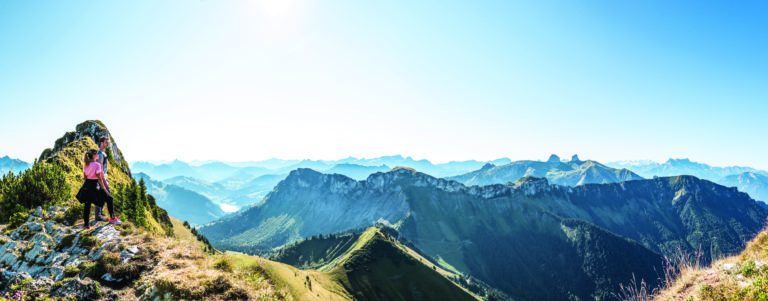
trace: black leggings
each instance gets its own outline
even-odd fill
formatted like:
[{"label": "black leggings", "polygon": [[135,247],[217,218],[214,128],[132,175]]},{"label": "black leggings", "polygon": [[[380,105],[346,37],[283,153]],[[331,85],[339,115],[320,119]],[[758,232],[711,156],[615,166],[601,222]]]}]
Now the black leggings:
[{"label": "black leggings", "polygon": [[[93,203],[89,201],[84,204],[84,213],[83,218],[86,226],[89,224],[89,219],[91,208],[91,204]],[[109,211],[110,218],[114,218],[114,208],[112,199],[108,199],[104,201],[106,202],[108,213]]]},{"label": "black leggings", "polygon": [[[108,211],[111,219],[115,217],[114,213],[114,209],[113,200],[107,197],[105,192],[97,189],[96,186],[97,180],[86,180],[85,186],[92,192],[88,195],[92,198],[98,198],[103,199],[107,206]],[[91,209],[91,205],[94,201],[86,201],[84,204],[83,218],[86,226],[90,225],[89,224],[89,218]]]}]

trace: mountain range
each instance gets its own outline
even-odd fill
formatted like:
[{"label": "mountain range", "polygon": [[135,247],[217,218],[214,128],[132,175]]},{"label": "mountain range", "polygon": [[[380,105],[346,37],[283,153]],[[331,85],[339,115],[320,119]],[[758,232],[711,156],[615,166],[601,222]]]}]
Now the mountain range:
[{"label": "mountain range", "polygon": [[536,177],[545,178],[552,183],[560,185],[573,186],[596,183],[613,183],[631,180],[638,180],[643,178],[626,169],[615,169],[591,160],[583,161],[575,154],[570,161],[564,162],[556,155],[551,155],[547,161],[533,161],[529,160],[515,161],[502,165],[487,164],[478,170],[461,175],[447,178],[469,185],[480,185],[503,184],[514,182],[523,177]]},{"label": "mountain range", "polygon": [[706,179],[726,186],[737,187],[741,191],[749,193],[755,199],[768,202],[768,172],[749,167],[737,166],[718,167],[692,161],[689,159],[685,158],[683,159],[670,159],[663,163],[659,163],[651,161],[626,161],[612,162],[605,165],[617,168],[626,168],[646,178],[679,175],[691,175],[702,179]]},{"label": "mountain range", "polygon": [[[233,212],[245,207],[259,203],[267,193],[271,191],[278,182],[286,177],[290,171],[300,168],[309,168],[329,174],[341,174],[359,180],[366,179],[371,173],[387,171],[394,166],[410,167],[440,175],[450,175],[468,172],[490,163],[478,161],[456,161],[439,164],[434,164],[427,160],[417,160],[397,155],[369,159],[349,158],[334,161],[322,160],[284,160],[276,159],[252,162],[233,162],[209,161],[190,163],[177,160],[156,164],[144,161],[134,162],[131,167],[134,171],[150,176],[153,180],[182,187],[206,196],[227,212]],[[499,159],[490,162],[501,164],[510,161],[507,159]]]},{"label": "mountain range", "polygon": [[737,174],[724,177],[717,182],[727,186],[736,187],[741,191],[747,193],[754,198],[768,203],[768,177],[765,173],[745,172],[746,173]]},{"label": "mountain range", "polygon": [[[392,225],[402,238],[447,270],[473,276],[515,298],[523,300],[560,300],[572,295],[582,299],[609,295],[633,274],[655,285],[659,275],[662,255],[671,255],[679,251],[703,250],[706,260],[736,252],[763,227],[768,212],[747,195],[736,190],[688,176],[671,177],[606,184],[587,184],[574,187],[552,185],[544,178],[525,177],[510,185],[466,186],[454,181],[436,178],[410,169],[398,168],[388,172],[373,174],[362,182],[340,175],[327,175],[308,169],[295,170],[266,197],[263,203],[204,226],[200,230],[216,247],[264,255],[276,249],[311,236],[342,232],[378,223]],[[561,287],[544,289],[546,283],[560,283]],[[615,270],[616,262],[633,259],[622,264],[623,269]],[[630,257],[610,254],[635,254]]]},{"label": "mountain range", "polygon": [[553,154],[547,161],[498,159],[490,162],[472,161],[458,161],[441,164],[433,164],[426,160],[415,160],[409,157],[391,156],[367,159],[348,158],[334,161],[310,160],[285,160],[275,159],[252,162],[236,162],[202,161],[188,163],[176,160],[169,163],[154,164],[147,162],[137,162],[133,164],[135,169],[167,184],[172,184],[202,194],[214,202],[225,212],[232,212],[257,204],[292,170],[298,168],[309,168],[328,174],[341,174],[361,181],[372,173],[389,171],[392,166],[410,167],[423,172],[420,168],[441,174],[462,173],[447,178],[469,185],[510,184],[521,178],[530,176],[546,178],[550,183],[568,186],[598,183],[612,183],[661,176],[692,175],[724,185],[736,187],[758,200],[764,200],[768,194],[768,173],[747,167],[714,167],[684,159],[671,159],[662,164],[651,161],[627,161],[604,164],[591,160],[582,160],[574,154],[568,162]]},{"label": "mountain range", "polygon": [[30,164],[21,160],[8,157],[9,156],[0,157],[0,175],[3,175],[9,172],[18,173],[27,169],[30,167]]},{"label": "mountain range", "polygon": [[367,159],[350,157],[338,160],[288,160],[274,159],[262,161],[244,162],[202,161],[193,164],[177,160],[165,163],[154,163],[143,161],[134,162],[130,165],[134,171],[145,173],[154,178],[160,180],[181,176],[196,178],[209,182],[216,182],[237,179],[249,179],[268,174],[283,174],[287,175],[290,171],[301,168],[308,168],[327,173],[340,173],[356,179],[363,179],[373,172],[389,170],[393,167],[409,167],[439,177],[444,177],[462,174],[478,169],[485,164],[505,164],[512,161],[506,158],[489,161],[479,161],[473,160],[448,162],[435,164],[427,160],[417,160],[410,157],[395,155]]},{"label": "mountain range", "polygon": [[132,175],[137,180],[143,180],[146,184],[148,192],[155,197],[158,205],[167,210],[170,215],[188,222],[193,225],[201,225],[223,217],[226,213],[217,205],[205,196],[198,193],[173,184],[168,184],[155,180],[143,173],[137,173]]}]

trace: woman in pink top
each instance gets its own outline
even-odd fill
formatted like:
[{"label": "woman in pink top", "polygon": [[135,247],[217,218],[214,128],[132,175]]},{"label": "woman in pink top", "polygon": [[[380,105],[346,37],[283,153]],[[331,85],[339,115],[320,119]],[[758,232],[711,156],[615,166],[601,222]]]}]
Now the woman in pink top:
[{"label": "woman in pink top", "polygon": [[94,203],[98,206],[102,206],[106,201],[108,211],[110,215],[109,224],[121,225],[122,223],[114,214],[113,199],[109,187],[106,182],[101,164],[99,162],[98,150],[89,150],[85,155],[84,161],[85,163],[84,170],[85,184],[84,182],[85,194],[84,211],[83,216],[85,229],[90,229],[89,219],[91,204]]}]

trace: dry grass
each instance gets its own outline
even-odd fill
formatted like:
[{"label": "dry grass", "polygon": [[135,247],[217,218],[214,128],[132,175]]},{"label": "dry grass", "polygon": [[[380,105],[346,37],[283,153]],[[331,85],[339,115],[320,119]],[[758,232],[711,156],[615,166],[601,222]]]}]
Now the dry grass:
[{"label": "dry grass", "polygon": [[171,299],[196,299],[200,298],[208,300],[281,300],[282,293],[267,281],[263,281],[255,286],[249,275],[226,271],[216,268],[219,256],[212,256],[203,252],[200,243],[190,243],[194,237],[185,235],[178,238],[171,238],[156,236],[145,244],[158,250],[156,257],[158,261],[154,268],[143,276],[141,282],[155,286],[159,297],[169,292]]},{"label": "dry grass", "polygon": [[[180,224],[173,226],[179,233],[178,237],[169,237],[150,233],[132,226],[127,222],[122,235],[121,247],[135,245],[141,248],[138,257],[124,266],[134,266],[140,262],[144,267],[139,279],[130,285],[119,287],[105,287],[105,293],[116,295],[119,300],[138,300],[145,292],[150,292],[161,300],[283,300],[286,293],[278,289],[267,279],[255,282],[253,276],[240,271],[227,272],[216,268],[217,261],[221,260],[221,256],[210,255],[204,252],[202,246],[194,237],[183,232],[188,230]],[[90,267],[97,273],[121,271],[123,266],[113,260],[104,260],[103,264]],[[106,253],[105,259],[115,259],[120,250],[118,248],[114,252]]]},{"label": "dry grass", "polygon": [[668,281],[666,287],[654,296],[654,300],[672,300],[676,301],[701,300],[763,300],[744,297],[753,290],[754,279],[749,279],[750,276],[739,268],[757,260],[768,263],[768,231],[762,231],[751,241],[740,255],[723,258],[716,261],[708,267],[692,266],[683,266],[673,281]]}]

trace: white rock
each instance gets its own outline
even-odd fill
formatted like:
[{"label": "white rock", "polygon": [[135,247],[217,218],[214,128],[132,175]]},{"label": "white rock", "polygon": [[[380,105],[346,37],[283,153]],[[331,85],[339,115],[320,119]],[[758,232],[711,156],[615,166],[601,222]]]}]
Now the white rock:
[{"label": "white rock", "polygon": [[17,255],[13,253],[9,252],[8,252],[1,255],[0,256],[0,264],[2,264],[6,265],[10,267],[17,265],[19,259]]},{"label": "white rock", "polygon": [[52,246],[54,242],[54,241],[51,237],[44,233],[41,232],[36,234],[30,239],[30,242],[37,245],[40,244],[47,246]]},{"label": "white rock", "polygon": [[49,220],[50,221],[45,222],[44,226],[46,230],[46,232],[51,234],[54,233],[55,224],[53,221]]},{"label": "white rock", "polygon": [[51,275],[51,277],[54,281],[58,281],[64,278],[64,269],[60,267],[50,267],[47,272]]},{"label": "white rock", "polygon": [[33,280],[30,285],[30,290],[35,291],[49,290],[54,284],[54,280],[48,277],[40,277],[38,278]]},{"label": "white rock", "polygon": [[41,255],[45,255],[48,251],[47,248],[42,245],[38,244],[36,244],[32,249],[28,251],[24,254],[24,258],[28,261],[33,261],[37,256]]},{"label": "white rock", "polygon": [[117,282],[121,281],[121,279],[117,279],[112,276],[111,273],[107,273],[103,275],[102,274],[101,279],[107,282]]},{"label": "white rock", "polygon": [[727,271],[731,271],[737,268],[738,266],[737,264],[731,263],[726,263],[722,265],[723,270]]},{"label": "white rock", "polygon": [[18,244],[14,241],[9,241],[2,245],[0,245],[0,254],[13,251],[14,250],[15,250]]}]

